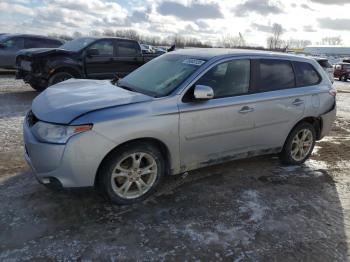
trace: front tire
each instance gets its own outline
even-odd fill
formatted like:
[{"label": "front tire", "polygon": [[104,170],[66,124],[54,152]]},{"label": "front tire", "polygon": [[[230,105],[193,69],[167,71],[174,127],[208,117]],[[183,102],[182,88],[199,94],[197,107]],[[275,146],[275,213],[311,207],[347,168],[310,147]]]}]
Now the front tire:
[{"label": "front tire", "polygon": [[347,80],[347,75],[343,75],[340,77],[340,81],[346,82]]},{"label": "front tire", "polygon": [[74,77],[71,73],[67,72],[59,72],[57,73],[56,73],[50,77],[49,82],[49,86],[56,84],[60,82],[62,82],[71,78],[75,78]]},{"label": "front tire", "polygon": [[283,149],[280,155],[281,162],[288,165],[298,165],[304,163],[308,159],[312,152],[315,145],[316,139],[316,132],[314,127],[311,123],[304,122],[297,125],[291,132],[288,137],[286,141]]},{"label": "front tire", "polygon": [[98,184],[100,191],[113,202],[120,205],[132,204],[145,199],[153,194],[163,177],[165,172],[165,164],[163,156],[155,146],[144,143],[136,143],[134,144],[127,145],[115,151],[103,162],[99,172],[99,179]]}]

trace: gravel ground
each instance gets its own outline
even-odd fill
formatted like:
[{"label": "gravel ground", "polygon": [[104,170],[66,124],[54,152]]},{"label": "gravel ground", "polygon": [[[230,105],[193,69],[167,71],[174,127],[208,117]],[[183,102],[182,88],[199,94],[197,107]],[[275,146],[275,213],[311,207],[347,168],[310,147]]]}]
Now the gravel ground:
[{"label": "gravel ground", "polygon": [[0,83],[0,261],[50,260],[64,261],[167,260],[174,261],[193,260],[216,261],[344,261],[349,260],[348,250],[350,242],[347,237],[350,232],[350,162],[350,83],[335,82],[338,91],[338,118],[330,136],[317,143],[313,156],[303,166],[285,167],[281,166],[276,156],[268,156],[232,162],[191,172],[188,176],[169,177],[156,195],[147,201],[128,207],[113,206],[91,190],[67,190],[55,193],[37,183],[23,159],[22,128],[23,117],[36,93],[29,87],[9,76],[1,75]]}]

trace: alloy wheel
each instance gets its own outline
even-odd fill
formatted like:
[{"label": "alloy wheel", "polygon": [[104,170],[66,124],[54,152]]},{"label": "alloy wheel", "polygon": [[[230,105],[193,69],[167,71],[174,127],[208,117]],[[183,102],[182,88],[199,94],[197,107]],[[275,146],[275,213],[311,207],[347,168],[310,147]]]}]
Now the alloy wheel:
[{"label": "alloy wheel", "polygon": [[126,199],[132,199],[140,197],[150,190],[155,182],[157,177],[158,170],[157,163],[154,157],[150,154],[142,152],[132,153],[133,154],[128,155],[119,161],[115,167],[111,176],[111,183],[113,191],[120,197]]},{"label": "alloy wheel", "polygon": [[292,141],[291,152],[291,154],[292,158],[296,161],[301,161],[305,159],[307,157],[311,150],[313,145],[313,136],[312,132],[308,129],[301,129],[295,136]]}]

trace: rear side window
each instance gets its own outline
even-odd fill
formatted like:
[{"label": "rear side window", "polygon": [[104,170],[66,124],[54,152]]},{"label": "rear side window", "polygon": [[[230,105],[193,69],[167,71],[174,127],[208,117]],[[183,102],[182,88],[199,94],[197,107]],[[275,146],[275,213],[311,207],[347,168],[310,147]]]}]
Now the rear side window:
[{"label": "rear side window", "polygon": [[290,62],[286,60],[264,59],[260,59],[258,65],[260,74],[258,74],[257,85],[258,92],[272,91],[277,90],[286,89],[295,87],[295,78],[293,68]]},{"label": "rear side window", "polygon": [[122,57],[126,57],[135,56],[137,55],[140,49],[140,47],[134,42],[133,42],[122,41],[118,42],[118,56]]},{"label": "rear side window", "polygon": [[326,60],[318,60],[317,62],[322,66],[320,67],[327,68],[332,68],[332,65]]},{"label": "rear side window", "polygon": [[294,62],[293,61],[296,74],[297,84],[298,87],[304,86],[317,85],[321,80],[321,78],[317,72],[311,64],[304,62]]}]

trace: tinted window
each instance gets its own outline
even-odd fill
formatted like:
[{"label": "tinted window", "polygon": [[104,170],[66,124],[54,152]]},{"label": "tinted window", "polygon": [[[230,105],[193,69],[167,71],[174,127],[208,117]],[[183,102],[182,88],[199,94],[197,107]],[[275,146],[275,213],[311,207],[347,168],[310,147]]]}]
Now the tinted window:
[{"label": "tinted window", "polygon": [[343,69],[347,70],[350,69],[350,65],[343,65]]},{"label": "tinted window", "polygon": [[113,42],[109,40],[102,40],[92,45],[89,49],[97,49],[99,53],[99,55],[104,56],[113,56],[113,52],[114,48],[113,46]]},{"label": "tinted window", "polygon": [[196,85],[206,85],[211,87],[214,91],[214,98],[226,97],[241,94],[247,93],[249,91],[250,75],[250,60],[234,60],[229,62],[223,63],[216,66],[211,69],[203,76],[197,81]]},{"label": "tinted window", "polygon": [[133,56],[137,55],[140,49],[139,45],[134,42],[119,42],[118,45],[118,56],[122,57]]},{"label": "tinted window", "polygon": [[318,60],[317,62],[322,66],[320,67],[327,68],[332,68],[332,65],[326,60]]},{"label": "tinted window", "polygon": [[45,43],[45,47],[57,47],[62,45],[62,42],[61,42],[57,40],[47,39],[43,39],[43,43]]},{"label": "tinted window", "polygon": [[273,60],[263,59],[259,61],[260,78],[258,78],[257,86],[259,91],[270,91],[284,89],[291,88],[295,86],[295,79],[293,69],[291,64],[289,61],[281,60]]},{"label": "tinted window", "polygon": [[14,37],[16,38],[12,38],[6,41],[4,41],[3,45],[4,45],[6,49],[11,50],[18,50],[23,49],[24,45],[24,43],[23,38],[19,37]]},{"label": "tinted window", "polygon": [[320,76],[310,63],[303,62],[293,62],[294,64],[296,74],[297,82],[297,86],[305,86],[314,85],[318,84],[321,80]]}]

